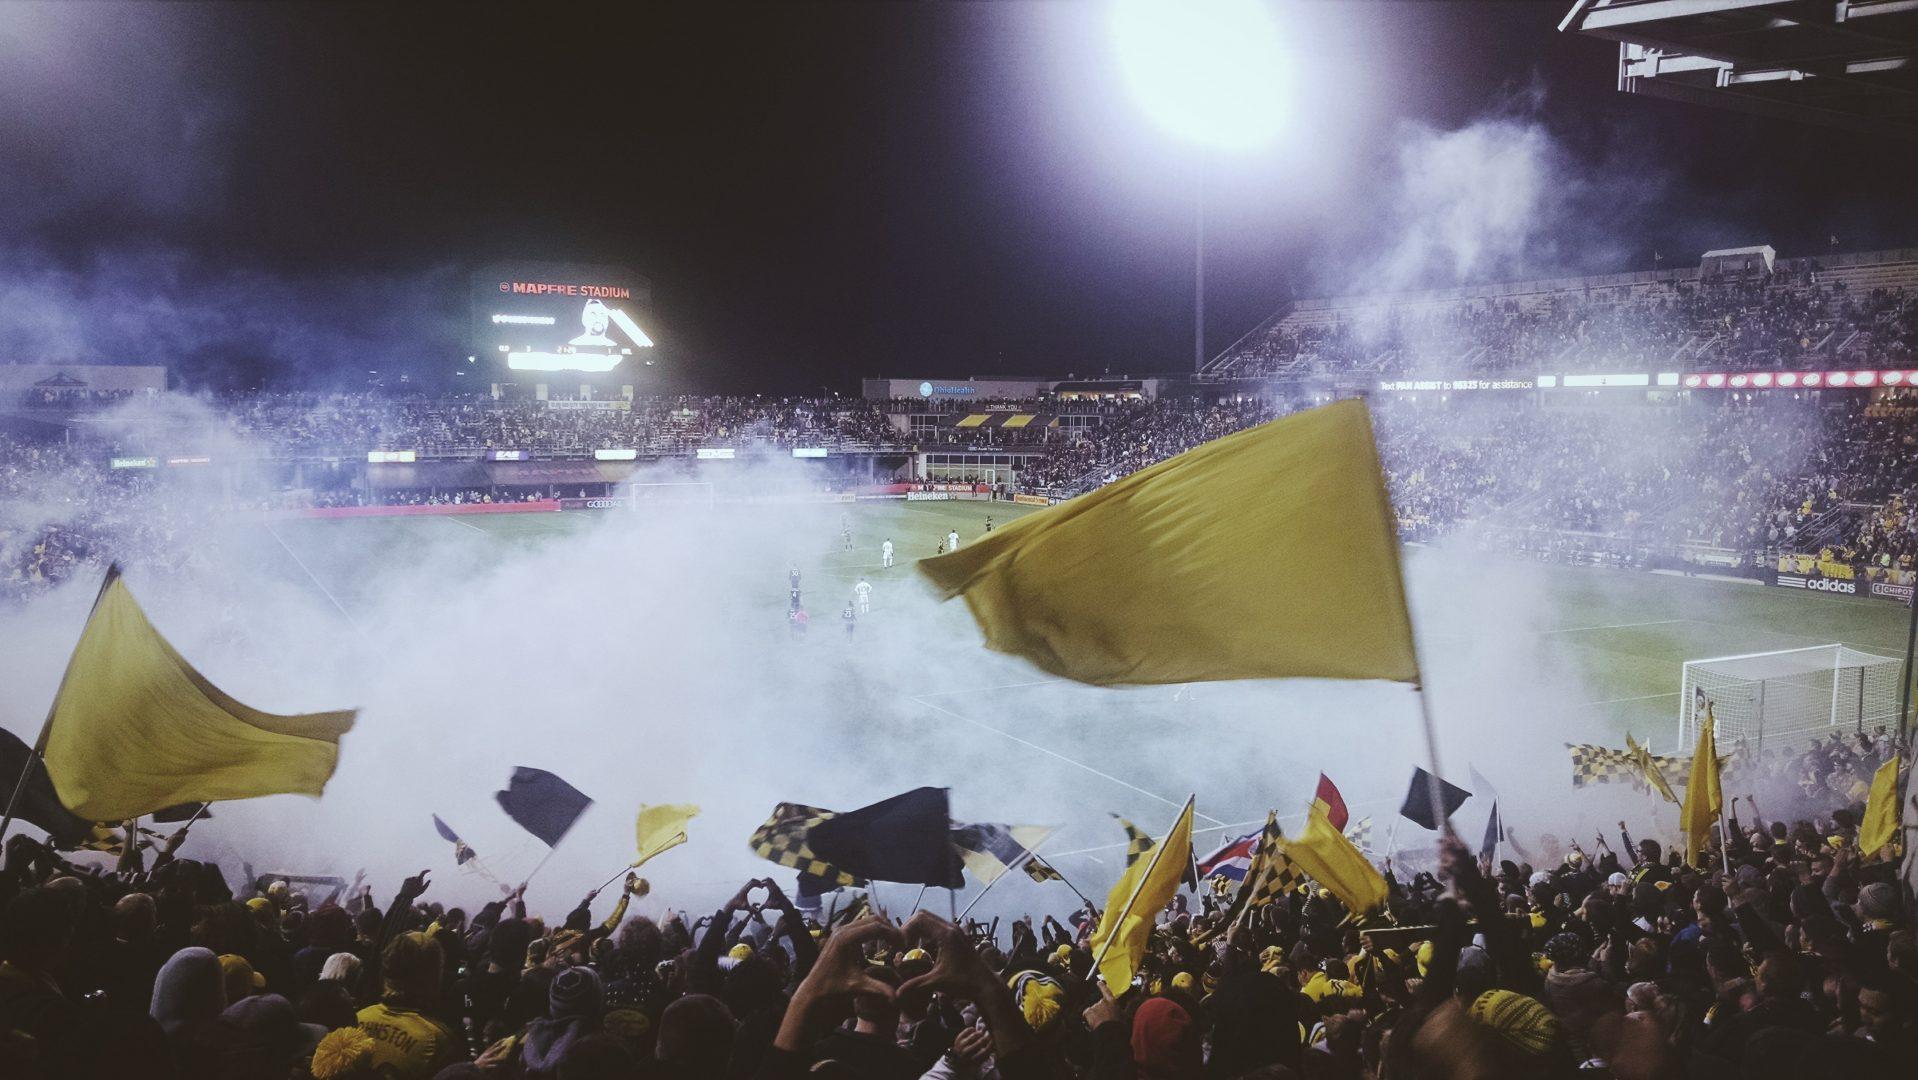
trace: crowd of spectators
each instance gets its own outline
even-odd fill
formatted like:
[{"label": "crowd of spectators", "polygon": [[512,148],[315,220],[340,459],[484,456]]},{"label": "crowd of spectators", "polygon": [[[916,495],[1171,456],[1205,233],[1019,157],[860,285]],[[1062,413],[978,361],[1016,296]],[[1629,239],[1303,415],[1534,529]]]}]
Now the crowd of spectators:
[{"label": "crowd of spectators", "polygon": [[[1898,402],[1756,394],[1615,405],[1544,405],[1527,394],[1384,395],[1373,403],[1383,463],[1404,536],[1425,541],[1468,530],[1499,547],[1546,554],[1604,549],[1633,564],[1701,552],[1747,571],[1780,554],[1817,555],[1822,563],[1904,575],[1918,559],[1918,411]],[[248,508],[520,501],[541,495],[527,487],[383,486],[356,482],[366,446],[435,450],[530,449],[546,453],[637,443],[653,448],[635,453],[676,461],[703,446],[886,446],[904,462],[909,448],[1020,449],[1016,483],[995,474],[997,490],[1068,498],[1213,439],[1316,403],[1324,397],[1301,391],[1076,404],[1088,427],[1035,426],[1042,434],[1018,443],[1020,429],[938,427],[935,437],[911,437],[881,402],[644,397],[619,409],[553,409],[544,405],[256,395],[224,403],[227,428],[210,438],[215,445],[244,447],[249,483],[181,492],[174,469],[108,469],[110,456],[176,445],[161,427],[137,426],[112,441],[55,442],[0,435],[0,591],[16,594],[61,580],[76,568],[104,561],[110,549],[164,549],[177,527],[178,505],[198,500]],[[309,488],[296,483],[288,462],[307,462]],[[323,452],[340,464],[311,464]],[[863,468],[843,477],[881,477]],[[280,470],[251,468],[277,460]]]},{"label": "crowd of spectators", "polygon": [[860,399],[691,396],[549,402],[472,398],[396,399],[372,395],[247,394],[219,403],[231,426],[227,433],[249,444],[281,453],[362,453],[372,448],[409,449],[427,453],[477,452],[489,449],[572,452],[619,448],[649,453],[678,453],[695,447],[814,446],[835,449],[869,449],[907,446],[911,441],[874,405]]},{"label": "crowd of spectators", "polygon": [[1519,298],[1471,297],[1395,305],[1370,298],[1330,313],[1315,311],[1278,318],[1254,331],[1213,363],[1216,373],[1242,378],[1329,373],[1406,374],[1435,371],[1452,378],[1478,374],[1592,371],[1711,371],[1906,366],[1918,350],[1918,291],[1887,287],[1851,291],[1846,285],[1788,273],[1761,280],[1665,281],[1630,292],[1569,290]]},{"label": "crowd of spectators", "polygon": [[[1236,905],[1223,878],[1191,883],[1156,916],[1132,985],[1104,987],[1089,938],[1103,914],[1057,885],[1054,910],[957,926],[923,911],[904,919],[852,894],[803,910],[771,879],[750,880],[708,916],[691,895],[676,912],[631,873],[610,904],[593,891],[559,919],[529,913],[523,884],[472,910],[434,901],[429,871],[404,881],[382,909],[364,880],[278,879],[195,860],[187,827],[102,855],[70,856],[20,833],[7,839],[0,886],[0,1073],[21,1080],[172,1078],[363,1080],[842,1078],[861,1080],[1102,1080],[1544,1078],[1755,1080],[1822,1075],[1890,1080],[1918,1073],[1918,943],[1893,851],[1860,832],[1867,789],[1892,740],[1857,733],[1727,764],[1728,824],[1688,861],[1674,836],[1620,822],[1616,844],[1510,831],[1500,850],[1474,853],[1449,835],[1434,848],[1374,855],[1390,889],[1385,911],[1355,914],[1310,880],[1261,904]],[[1744,791],[1789,804],[1771,820]]]}]

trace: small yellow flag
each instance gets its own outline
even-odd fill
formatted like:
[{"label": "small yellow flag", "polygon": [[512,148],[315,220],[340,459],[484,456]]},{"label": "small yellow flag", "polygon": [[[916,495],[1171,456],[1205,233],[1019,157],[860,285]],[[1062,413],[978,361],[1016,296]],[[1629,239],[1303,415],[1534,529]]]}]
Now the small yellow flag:
[{"label": "small yellow flag", "polygon": [[1712,828],[1718,821],[1722,807],[1719,763],[1715,748],[1715,719],[1709,703],[1701,725],[1692,761],[1692,768],[1680,814],[1680,825],[1684,833],[1686,862],[1695,864],[1698,852],[1704,847]]},{"label": "small yellow flag", "polygon": [[1193,801],[1190,797],[1166,837],[1153,850],[1151,856],[1134,861],[1122,874],[1108,896],[1101,922],[1089,943],[1108,988],[1115,995],[1122,995],[1130,984],[1150,944],[1150,937],[1157,915],[1173,899],[1192,858]]},{"label": "small yellow flag", "polygon": [[1315,803],[1300,837],[1284,841],[1283,851],[1299,869],[1314,879],[1355,914],[1364,915],[1383,907],[1388,899],[1388,888],[1383,877],[1358,848],[1333,825],[1324,812],[1322,803]]},{"label": "small yellow flag", "polygon": [[668,804],[657,806],[642,806],[638,812],[636,824],[638,858],[630,866],[636,869],[660,853],[687,842],[685,829],[690,820],[699,813],[699,807],[692,804]]},{"label": "small yellow flag", "polygon": [[356,710],[285,716],[259,712],[230,698],[198,673],[150,624],[114,566],[108,574],[70,661],[39,746],[60,801],[79,816],[96,821],[123,821],[182,803],[224,801],[281,793],[321,794],[337,763],[339,738],[354,724]]},{"label": "small yellow flag", "polygon": [[1900,822],[1898,781],[1899,757],[1895,755],[1877,769],[1874,775],[1859,833],[1859,851],[1868,859],[1892,842],[1898,834]]},{"label": "small yellow flag", "polygon": [[1389,508],[1366,405],[1355,398],[1299,413],[1216,440],[1050,509],[1031,514],[957,551],[917,564],[946,597],[964,596],[991,649],[1025,657],[1046,671],[1085,683],[1107,685],[1298,677],[1418,681],[1418,670]]},{"label": "small yellow flag", "polygon": [[1637,743],[1628,731],[1626,737],[1627,747],[1649,784],[1668,801],[1677,805],[1680,801],[1665,778],[1656,760],[1643,745]]}]

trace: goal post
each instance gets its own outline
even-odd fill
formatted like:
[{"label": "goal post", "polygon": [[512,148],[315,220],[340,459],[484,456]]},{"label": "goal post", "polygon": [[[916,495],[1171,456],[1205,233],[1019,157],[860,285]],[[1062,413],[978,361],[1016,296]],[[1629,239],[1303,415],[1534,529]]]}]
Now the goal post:
[{"label": "goal post", "polygon": [[1802,741],[1837,731],[1872,731],[1879,725],[1897,723],[1902,660],[1835,644],[1688,661],[1683,664],[1678,721],[1678,754],[1688,752],[1709,703],[1716,723],[1718,745],[1727,752],[1743,745],[1758,751],[1768,741],[1788,743]]},{"label": "goal post", "polygon": [[680,482],[628,482],[617,486],[615,493],[630,498],[635,508],[667,504],[712,507],[716,501],[713,482],[707,481],[684,481]]}]

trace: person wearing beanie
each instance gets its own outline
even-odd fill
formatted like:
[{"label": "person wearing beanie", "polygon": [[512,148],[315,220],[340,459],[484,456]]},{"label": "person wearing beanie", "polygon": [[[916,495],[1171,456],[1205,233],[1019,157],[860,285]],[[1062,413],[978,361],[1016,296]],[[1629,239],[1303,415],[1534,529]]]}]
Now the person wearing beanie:
[{"label": "person wearing beanie", "polygon": [[309,1070],[314,1080],[349,1080],[354,1077],[371,1076],[376,1045],[370,1035],[357,1027],[347,1027],[332,1031],[320,1040],[310,1061]]},{"label": "person wearing beanie", "polygon": [[163,965],[156,978],[149,1014],[163,1030],[183,1075],[209,1075],[218,1068],[218,1047],[217,1028],[220,1015],[227,1006],[224,975],[218,956],[202,946],[179,950]]},{"label": "person wearing beanie", "polygon": [[1014,975],[1010,981],[1015,1002],[1028,1025],[1035,1033],[1043,1035],[1052,1030],[1063,1013],[1066,1000],[1065,988],[1057,980],[1038,971],[1028,970]]},{"label": "person wearing beanie", "polygon": [[258,992],[232,1004],[221,1014],[220,1023],[225,1032],[222,1050],[223,1074],[227,1076],[286,1077],[311,1060],[325,1029],[299,1023],[293,1006],[283,996]]},{"label": "person wearing beanie", "polygon": [[427,1012],[437,1003],[443,961],[438,944],[422,932],[410,932],[397,936],[381,954],[384,989],[381,1001],[357,1013],[358,1026],[374,1039],[374,1061],[382,1076],[398,1080],[429,1080],[442,1068],[464,1058],[464,1048],[455,1034]]},{"label": "person wearing beanie", "polygon": [[235,954],[223,954],[218,958],[224,980],[226,1001],[236,1003],[265,989],[266,981],[243,956]]},{"label": "person wearing beanie", "polygon": [[1559,1047],[1560,1035],[1558,1019],[1542,1004],[1533,998],[1508,990],[1487,990],[1475,997],[1467,1013],[1470,1019],[1496,1036],[1499,1044],[1527,1058],[1545,1057]]},{"label": "person wearing beanie", "polygon": [[548,1017],[530,1022],[519,1042],[519,1062],[522,1076],[528,1078],[550,1078],[559,1076],[562,1063],[575,1044],[601,1030],[604,1009],[604,992],[599,974],[589,967],[570,967],[556,975],[549,989]]},{"label": "person wearing beanie", "polygon": [[1138,1080],[1197,1080],[1202,1074],[1202,1050],[1198,1026],[1184,1007],[1167,998],[1155,997],[1142,1003],[1133,1019],[1131,1042],[1132,1056]]}]

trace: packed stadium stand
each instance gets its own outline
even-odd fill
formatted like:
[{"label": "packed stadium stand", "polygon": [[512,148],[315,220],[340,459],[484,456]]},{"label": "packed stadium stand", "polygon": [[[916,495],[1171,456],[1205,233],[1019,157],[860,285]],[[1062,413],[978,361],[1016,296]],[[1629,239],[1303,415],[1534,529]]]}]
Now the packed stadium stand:
[{"label": "packed stadium stand", "polygon": [[[1129,383],[1136,390],[1095,396],[1058,389],[1029,399],[670,397],[578,401],[257,393],[182,401],[183,395],[108,392],[40,379],[0,410],[0,574],[15,591],[62,579],[73,566],[101,561],[108,534],[163,540],[174,515],[209,499],[240,509],[447,504],[604,496],[648,462],[692,473],[713,457],[797,459],[820,491],[933,482],[978,485],[978,497],[1066,499],[1215,438],[1351,391],[1373,393],[1382,451],[1405,538],[1419,542],[1461,533],[1500,550],[1542,558],[1756,575],[1771,570],[1910,583],[1918,536],[1909,508],[1918,495],[1918,248],[1789,260],[1758,247],[1710,253],[1694,269],[1299,302],[1267,320],[1191,379]],[[1635,383],[1575,390],[1543,372],[1640,372]]]},{"label": "packed stadium stand", "polygon": [[1300,301],[1271,316],[1205,366],[1203,376],[1215,380],[1308,376],[1442,373],[1452,375],[1643,369],[1680,372],[1902,365],[1910,361],[1918,336],[1918,248],[1778,260],[1767,246],[1709,255],[1691,268],[1380,295],[1357,295]]}]

